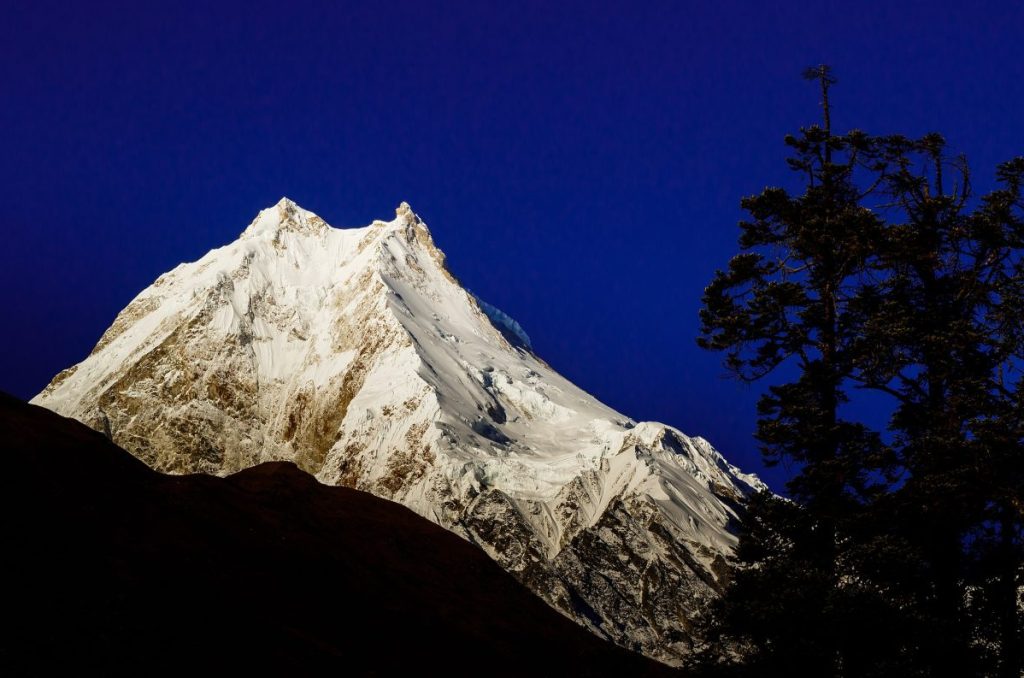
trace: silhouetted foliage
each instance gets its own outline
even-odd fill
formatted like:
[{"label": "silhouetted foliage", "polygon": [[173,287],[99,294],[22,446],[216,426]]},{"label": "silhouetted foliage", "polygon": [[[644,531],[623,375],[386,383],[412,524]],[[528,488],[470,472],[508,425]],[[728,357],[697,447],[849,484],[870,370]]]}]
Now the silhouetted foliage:
[{"label": "silhouetted foliage", "polygon": [[[790,500],[766,494],[754,498],[736,556],[734,580],[705,623],[706,645],[695,654],[694,667],[711,675],[906,676],[984,675],[1019,676],[1022,670],[1020,593],[1024,552],[1024,381],[1020,378],[1024,355],[1024,158],[999,165],[997,190],[974,200],[966,159],[948,157],[941,135],[872,137],[860,131],[832,134],[829,89],[836,81],[827,66],[807,70],[821,85],[825,127],[811,126],[785,140],[793,153],[787,164],[803,178],[800,196],[774,187],[741,201],[750,218],[741,222],[740,251],[705,289],[700,346],[724,352],[726,368],[743,381],[757,381],[779,371],[787,380],[770,385],[760,401],[757,437],[767,463],[792,462],[798,470],[787,486]],[[874,391],[892,405],[887,430],[878,432],[852,417],[847,403],[860,391]]]}]

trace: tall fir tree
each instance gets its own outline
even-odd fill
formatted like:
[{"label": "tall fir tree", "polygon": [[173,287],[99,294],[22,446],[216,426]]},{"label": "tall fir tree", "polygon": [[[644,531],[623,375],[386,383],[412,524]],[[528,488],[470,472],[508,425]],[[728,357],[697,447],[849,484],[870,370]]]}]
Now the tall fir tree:
[{"label": "tall fir tree", "polygon": [[[875,431],[841,416],[859,337],[854,307],[863,277],[872,264],[883,223],[861,204],[865,196],[855,180],[859,171],[878,171],[874,140],[857,131],[838,136],[832,133],[829,91],[835,80],[826,66],[807,71],[821,86],[824,126],[814,125],[785,140],[793,152],[788,165],[802,178],[803,192],[797,196],[775,186],[741,202],[751,218],[741,222],[740,251],[705,289],[700,346],[726,353],[726,368],[743,381],[757,381],[776,371],[794,375],[788,382],[770,386],[759,402],[758,440],[767,463],[793,462],[799,470],[787,486],[794,503],[766,494],[750,502],[747,531],[740,543],[735,579],[710,631],[715,648],[738,653],[757,675],[786,670],[792,675],[837,676],[863,659],[860,644],[868,628],[855,624],[850,614],[885,605],[883,600],[867,602],[869,592],[842,585],[847,575],[849,533],[865,506],[877,493],[890,463],[885,443]],[[851,606],[848,596],[866,599]]]},{"label": "tall fir tree", "polygon": [[[791,501],[765,493],[752,499],[735,560],[734,580],[704,626],[707,643],[693,665],[707,673],[733,675],[882,676],[1021,675],[1022,473],[1024,469],[1024,232],[1021,195],[1024,159],[999,166],[1000,187],[973,205],[966,159],[947,157],[943,138],[935,133],[918,140],[832,133],[829,88],[836,82],[826,66],[807,71],[821,85],[824,127],[812,126],[785,141],[795,154],[787,162],[803,179],[802,195],[772,187],[742,203],[752,218],[741,223],[740,251],[705,291],[700,346],[726,353],[725,364],[742,381],[757,381],[774,372],[792,379],[769,387],[760,402],[757,436],[767,463],[791,462],[798,470],[787,486]],[[885,396],[893,414],[885,436],[843,416],[851,393],[866,389]]]},{"label": "tall fir tree", "polygon": [[[1020,497],[1020,475],[1024,465],[1017,422],[1024,309],[1021,262],[1024,245],[1021,193],[1022,159],[998,167],[1000,187],[971,205],[970,175],[965,158],[947,159],[943,137],[934,133],[915,141],[891,136],[880,145],[887,158],[888,225],[879,244],[878,286],[864,297],[864,348],[858,367],[860,384],[888,393],[895,401],[892,423],[903,481],[879,506],[889,518],[888,530],[919,559],[920,573],[901,582],[904,590],[912,591],[917,613],[928,629],[918,653],[919,663],[934,666],[933,674],[1020,676],[1020,616],[1016,594],[1021,561],[1020,506],[1014,515],[1012,496]],[[998,617],[997,634],[988,622]]]},{"label": "tall fir tree", "polygon": [[1001,230],[1011,251],[1004,259],[998,283],[998,297],[989,321],[1003,339],[1005,362],[999,364],[992,376],[995,396],[994,408],[975,423],[974,432],[983,455],[979,465],[982,513],[971,533],[970,578],[978,604],[972,611],[976,626],[982,629],[980,636],[994,640],[987,645],[995,648],[999,678],[1024,675],[1024,372],[1024,205],[1024,156],[999,165],[997,172],[1000,187],[985,197],[974,216],[988,229]]}]

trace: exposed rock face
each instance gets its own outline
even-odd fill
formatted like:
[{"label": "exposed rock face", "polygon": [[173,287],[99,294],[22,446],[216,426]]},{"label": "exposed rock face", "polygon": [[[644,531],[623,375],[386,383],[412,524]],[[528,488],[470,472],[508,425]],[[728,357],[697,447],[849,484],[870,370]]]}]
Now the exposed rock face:
[{"label": "exposed rock face", "polygon": [[33,402],[87,423],[156,469],[172,473],[203,472],[225,475],[265,461],[293,461],[325,483],[355,487],[401,503],[473,542],[552,605],[603,637],[671,663],[689,649],[688,621],[720,588],[724,558],[736,544],[731,525],[746,494],[762,484],[729,465],[708,443],[661,424],[633,422],[574,386],[532,353],[521,327],[492,307],[479,304],[451,275],[427,228],[404,203],[393,221],[339,231],[286,199],[258,216],[237,241],[160,277],[125,308],[85,361],[59,374]]}]

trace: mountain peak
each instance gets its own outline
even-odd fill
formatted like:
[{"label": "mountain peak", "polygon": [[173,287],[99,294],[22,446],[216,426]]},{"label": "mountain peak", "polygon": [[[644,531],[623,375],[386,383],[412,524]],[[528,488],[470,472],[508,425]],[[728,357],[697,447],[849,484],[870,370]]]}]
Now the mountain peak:
[{"label": "mountain peak", "polygon": [[[395,222],[399,227],[404,228],[406,235],[408,241],[418,240],[430,250],[437,250],[436,246],[433,242],[429,229],[424,221],[414,212],[409,203],[402,201],[395,211],[396,217]],[[443,253],[441,256],[443,260]]]},{"label": "mountain peak", "polygon": [[513,319],[470,294],[449,271],[428,230],[406,202],[398,206],[395,220],[338,230],[286,198],[259,213],[240,239],[163,275],[123,310],[86,360],[58,375],[35,402],[87,423],[160,471],[227,474],[266,461],[292,461],[326,484],[356,487],[398,502],[475,543],[552,605],[610,640],[675,663],[690,649],[689,623],[721,587],[725,560],[735,549],[739,504],[761,484],[728,464],[711,446],[663,424],[634,422],[576,387],[529,349],[528,337]]},{"label": "mountain peak", "polygon": [[281,231],[287,231],[305,233],[318,233],[328,228],[325,222],[314,213],[304,209],[287,197],[282,197],[277,203],[272,206],[260,211],[257,216],[240,236],[244,238],[270,234],[276,237]]},{"label": "mountain peak", "polygon": [[421,219],[415,214],[408,202],[402,201],[396,209],[396,219],[403,220],[409,223],[421,223]]}]

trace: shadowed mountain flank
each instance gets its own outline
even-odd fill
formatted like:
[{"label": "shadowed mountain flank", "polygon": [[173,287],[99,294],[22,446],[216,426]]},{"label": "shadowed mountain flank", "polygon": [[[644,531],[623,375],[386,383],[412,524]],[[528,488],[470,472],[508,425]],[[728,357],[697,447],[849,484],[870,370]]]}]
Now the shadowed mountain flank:
[{"label": "shadowed mountain flank", "polygon": [[4,609],[8,628],[0,641],[0,665],[5,671],[41,673],[49,669],[141,674],[208,669],[305,672],[328,670],[367,675],[461,667],[490,674],[561,673],[572,675],[659,675],[664,667],[598,639],[536,598],[476,547],[396,504],[353,489],[324,486],[288,462],[265,463],[223,479],[204,475],[166,476],[153,471],[86,425],[0,395],[0,449],[5,466],[2,483]]}]

